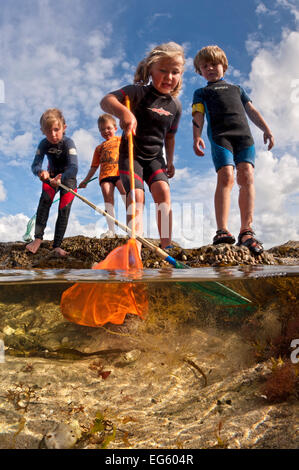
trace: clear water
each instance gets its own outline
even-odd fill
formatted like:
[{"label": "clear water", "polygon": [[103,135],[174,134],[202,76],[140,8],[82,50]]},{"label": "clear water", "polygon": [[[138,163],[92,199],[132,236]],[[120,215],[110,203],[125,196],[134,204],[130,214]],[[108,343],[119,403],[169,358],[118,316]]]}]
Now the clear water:
[{"label": "clear water", "polygon": [[[278,352],[272,346],[290,320],[298,320],[299,266],[247,266],[180,270],[166,269],[129,273],[94,270],[0,270],[0,448],[38,448],[47,432],[60,423],[76,422],[85,438],[78,441],[76,447],[97,448],[107,444],[109,448],[228,448],[277,447],[295,448],[299,442],[292,423],[298,420],[297,400],[288,402],[288,414],[284,417],[283,404],[269,404],[260,388],[272,358]],[[150,311],[144,319],[129,314],[123,325],[108,324],[101,328],[92,328],[67,321],[60,312],[60,299],[63,292],[76,282],[98,284],[100,289],[102,283],[143,285],[147,292]],[[197,289],[195,284],[204,286],[212,282],[220,283],[248,300],[248,306],[231,307]],[[99,434],[87,434],[99,413],[109,423]],[[282,413],[280,422],[273,411]],[[283,428],[284,420],[289,424],[287,430]],[[283,350],[283,361],[289,360]]]}]

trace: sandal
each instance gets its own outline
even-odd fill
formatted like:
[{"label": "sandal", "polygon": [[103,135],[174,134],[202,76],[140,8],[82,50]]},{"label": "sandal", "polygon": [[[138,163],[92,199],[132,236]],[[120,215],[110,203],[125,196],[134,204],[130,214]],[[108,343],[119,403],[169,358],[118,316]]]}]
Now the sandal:
[{"label": "sandal", "polygon": [[[239,233],[238,239],[237,246],[244,246],[248,248],[252,254],[256,255],[260,255],[264,250],[261,242],[254,238],[255,233],[251,230],[245,230],[245,231]],[[242,242],[242,238],[246,235],[250,235],[251,237]]]},{"label": "sandal", "polygon": [[216,234],[213,239],[213,245],[222,244],[220,243],[234,244],[235,242],[235,238],[231,233],[226,230],[223,230],[221,229],[216,231]]}]

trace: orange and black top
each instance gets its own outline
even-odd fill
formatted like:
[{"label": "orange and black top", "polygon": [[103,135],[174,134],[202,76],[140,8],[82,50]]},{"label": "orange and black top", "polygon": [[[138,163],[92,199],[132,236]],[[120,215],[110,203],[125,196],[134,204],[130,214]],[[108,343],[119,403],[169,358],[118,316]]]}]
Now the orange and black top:
[{"label": "orange and black top", "polygon": [[121,140],[121,136],[115,136],[110,139],[105,141],[96,147],[92,160],[91,167],[98,168],[100,165],[100,171],[99,180],[109,177],[119,176],[119,168],[118,164],[119,160],[119,147]]}]

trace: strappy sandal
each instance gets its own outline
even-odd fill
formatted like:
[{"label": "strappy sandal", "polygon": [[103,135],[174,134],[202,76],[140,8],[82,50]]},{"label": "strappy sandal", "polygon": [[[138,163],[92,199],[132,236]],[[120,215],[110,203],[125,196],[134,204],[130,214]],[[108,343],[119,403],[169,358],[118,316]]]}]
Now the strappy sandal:
[{"label": "strappy sandal", "polygon": [[213,239],[213,245],[222,244],[220,243],[234,244],[235,242],[235,238],[231,233],[226,230],[223,230],[221,229],[216,231],[216,234]]},{"label": "strappy sandal", "polygon": [[[255,233],[251,230],[245,230],[245,231],[239,233],[238,239],[237,246],[244,246],[248,248],[252,254],[256,255],[260,255],[264,250],[261,242],[259,241],[254,237]],[[246,235],[250,235],[251,237],[242,242],[242,238]]]}]

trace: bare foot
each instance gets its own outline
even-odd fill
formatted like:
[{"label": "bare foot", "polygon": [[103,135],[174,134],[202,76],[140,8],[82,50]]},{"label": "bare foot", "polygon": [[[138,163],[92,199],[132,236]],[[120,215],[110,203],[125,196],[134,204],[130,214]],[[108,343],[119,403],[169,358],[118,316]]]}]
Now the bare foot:
[{"label": "bare foot", "polygon": [[37,239],[34,240],[27,245],[26,244],[26,249],[32,253],[35,254],[38,250],[42,242],[42,240],[37,238]]},{"label": "bare foot", "polygon": [[67,252],[59,247],[55,247],[53,251],[60,256],[63,257],[69,254],[67,253],[69,252]]}]

